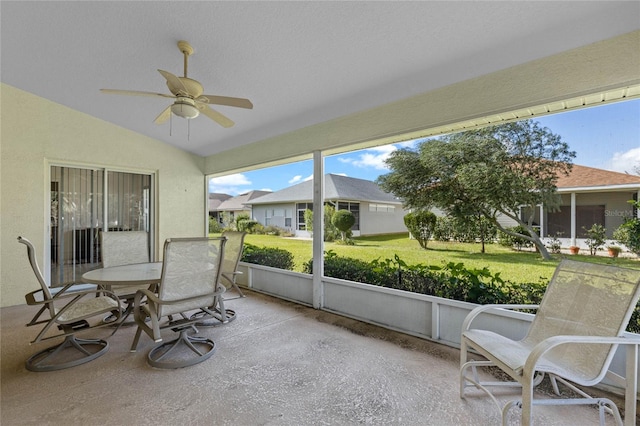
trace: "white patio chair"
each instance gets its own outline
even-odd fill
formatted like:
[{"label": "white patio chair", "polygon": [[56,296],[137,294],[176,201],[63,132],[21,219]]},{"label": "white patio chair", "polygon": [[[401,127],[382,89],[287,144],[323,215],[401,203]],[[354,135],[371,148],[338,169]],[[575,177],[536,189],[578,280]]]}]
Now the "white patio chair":
[{"label": "white patio chair", "polygon": [[[226,238],[183,238],[165,240],[162,275],[157,293],[144,289],[137,292],[134,301],[134,317],[138,328],[130,351],[135,353],[142,330],[156,342],[162,342],[161,330],[168,328],[179,333],[179,337],[171,341],[162,343],[151,350],[148,355],[148,362],[151,366],[159,368],[181,368],[201,362],[212,356],[216,346],[213,340],[188,334],[189,330],[195,329],[195,322],[214,318],[217,313],[208,307],[215,306],[215,300],[224,293],[225,287],[218,285]],[[203,311],[206,315],[197,318],[187,315],[192,310]],[[169,321],[161,324],[162,317],[168,317]],[[145,323],[148,317],[151,324]]]},{"label": "white patio chair", "polygon": [[[224,260],[223,258],[219,285],[225,287],[227,291],[234,288],[240,295],[232,298],[220,297],[216,298],[214,306],[210,307],[212,311],[217,313],[215,318],[207,321],[202,320],[197,323],[198,326],[217,326],[228,323],[236,319],[236,313],[234,310],[225,308],[224,301],[245,297],[243,293],[236,283],[237,275],[242,274],[238,269],[238,264],[242,256],[243,249],[246,232],[232,231],[226,231],[222,233],[222,237],[226,238]],[[193,316],[207,316],[207,312],[197,312]]]},{"label": "white patio chair", "polygon": [[[144,231],[110,231],[108,232],[100,232],[101,250],[102,267],[106,268],[110,267],[149,262],[150,257],[149,254],[148,233]],[[149,285],[126,286],[114,286],[106,285],[104,288],[115,293],[124,303],[126,307],[120,321],[117,326],[116,331],[121,326],[132,311],[133,307],[133,301],[136,291],[140,289],[149,288]],[[114,318],[109,316],[105,321],[112,322]]]},{"label": "white patio chair", "polygon": [[[245,297],[243,293],[237,284],[236,280],[238,275],[243,273],[237,269],[243,253],[244,243],[246,232],[230,231],[224,231],[221,236],[227,238],[227,242],[225,246],[225,255],[223,260],[221,276],[221,283],[229,290],[232,288],[236,290],[240,296],[237,297]],[[225,298],[225,300],[233,300],[230,298]]]},{"label": "white patio chair", "polygon": [[[606,412],[612,414],[619,425],[623,422],[616,404],[606,398],[593,398],[575,384],[588,387],[600,383],[605,376],[625,389],[625,425],[635,425],[636,407],[638,348],[640,339],[624,338],[623,334],[640,296],[640,271],[610,266],[563,260],[557,268],[539,305],[487,305],[476,308],[464,319],[461,343],[460,396],[464,398],[467,387],[475,387],[486,392],[501,409],[501,404],[489,388],[493,386],[518,386],[522,388],[521,399],[507,402],[502,408],[502,423],[506,424],[508,412],[514,406],[522,407],[522,425],[530,425],[533,420],[532,407],[536,405],[563,405],[594,404],[600,406],[600,423],[604,424]],[[471,328],[472,323],[482,313],[494,308],[521,309],[537,309],[536,315],[525,338],[517,342],[487,330]],[[562,383],[580,396],[576,398],[555,398],[545,399],[533,397],[534,388],[541,382],[547,373],[555,393],[560,396],[558,383]],[[513,382],[486,382],[479,379],[477,367],[497,366],[512,378]],[[608,369],[618,345],[627,345],[627,360],[625,378],[612,373]],[[468,360],[468,353],[472,350],[480,354],[487,360]]]},{"label": "white patio chair", "polygon": [[[84,339],[76,337],[77,333],[87,329],[99,327],[105,325],[97,318],[109,313],[115,314],[116,321],[120,318],[121,307],[119,299],[112,293],[104,290],[97,290],[74,291],[73,283],[65,286],[53,296],[45,281],[37,263],[34,248],[30,241],[19,236],[18,242],[26,245],[30,264],[41,289],[26,293],[25,298],[28,305],[41,305],[40,309],[27,325],[28,327],[43,324],[44,326],[31,343],[37,343],[42,341],[60,337],[64,337],[64,341],[58,345],[44,349],[31,356],[26,362],[26,368],[31,371],[41,372],[58,370],[73,367],[94,360],[107,352],[109,346],[107,341],[102,339]],[[62,332],[50,334],[56,328]]]}]

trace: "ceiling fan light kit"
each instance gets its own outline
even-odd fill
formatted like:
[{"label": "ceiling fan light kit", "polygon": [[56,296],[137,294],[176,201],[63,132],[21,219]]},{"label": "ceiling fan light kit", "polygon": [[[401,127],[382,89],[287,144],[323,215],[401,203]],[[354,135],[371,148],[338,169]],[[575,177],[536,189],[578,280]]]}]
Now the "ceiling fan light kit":
[{"label": "ceiling fan light kit", "polygon": [[230,127],[234,125],[234,121],[208,106],[212,104],[250,109],[254,106],[249,99],[238,98],[215,95],[203,95],[204,90],[202,85],[197,81],[187,77],[188,57],[195,51],[187,41],[178,41],[178,47],[184,56],[184,77],[179,77],[166,71],[158,70],[165,79],[171,95],[159,93],[110,89],[100,89],[103,93],[171,98],[175,99],[174,103],[163,110],[154,121],[157,125],[167,121],[172,113],[177,116],[189,120],[198,117],[201,112],[207,117],[224,127]]},{"label": "ceiling fan light kit", "polygon": [[171,107],[171,112],[177,116],[187,119],[191,119],[196,118],[199,114],[199,110],[195,105],[194,101],[188,98],[179,98]]}]

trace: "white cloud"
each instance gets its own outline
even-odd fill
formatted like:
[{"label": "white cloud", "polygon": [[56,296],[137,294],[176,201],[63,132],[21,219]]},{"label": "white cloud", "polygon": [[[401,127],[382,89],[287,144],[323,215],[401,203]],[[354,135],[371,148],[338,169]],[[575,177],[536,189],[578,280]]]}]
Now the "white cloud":
[{"label": "white cloud", "polygon": [[225,176],[213,178],[210,179],[210,184],[219,185],[251,185],[252,182],[244,175],[240,173],[236,173],[238,174],[233,174]]},{"label": "white cloud", "polygon": [[240,187],[253,184],[246,176],[240,173],[209,179],[209,191],[212,193],[222,193],[232,195],[236,195],[245,192],[245,188]]},{"label": "white cloud", "polygon": [[625,173],[635,173],[635,169],[640,167],[640,147],[629,150],[625,152],[616,152],[609,160],[605,162],[603,168],[609,170]]},{"label": "white cloud", "polygon": [[313,179],[313,174],[312,174],[307,177],[302,180],[305,181],[305,182]]},{"label": "white cloud", "polygon": [[350,157],[340,157],[337,159],[341,162],[350,164],[356,167],[367,168],[373,168],[379,170],[387,170],[386,164],[383,162],[388,158],[391,153],[398,148],[394,145],[386,145],[365,150],[358,154],[356,158]]},{"label": "white cloud", "polygon": [[289,184],[294,184],[300,181],[301,181],[302,177],[301,175],[297,175],[288,181]]}]

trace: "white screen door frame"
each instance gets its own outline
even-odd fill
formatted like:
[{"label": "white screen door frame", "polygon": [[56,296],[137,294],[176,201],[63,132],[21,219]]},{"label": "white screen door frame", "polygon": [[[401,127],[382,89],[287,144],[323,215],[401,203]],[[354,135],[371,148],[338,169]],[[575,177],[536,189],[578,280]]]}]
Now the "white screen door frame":
[{"label": "white screen door frame", "polygon": [[80,282],[84,272],[101,266],[99,234],[102,231],[147,231],[149,236],[150,259],[154,261],[155,233],[155,185],[156,179],[155,172],[143,170],[119,169],[72,164],[56,163],[49,163],[47,167],[50,190],[45,198],[48,213],[45,217],[46,224],[44,270],[45,280],[52,287],[59,287],[72,282]]}]

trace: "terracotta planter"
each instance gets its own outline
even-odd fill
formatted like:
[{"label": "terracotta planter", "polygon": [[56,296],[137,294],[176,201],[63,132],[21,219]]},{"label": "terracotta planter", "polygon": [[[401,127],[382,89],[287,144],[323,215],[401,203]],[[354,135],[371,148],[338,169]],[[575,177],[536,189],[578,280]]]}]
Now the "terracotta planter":
[{"label": "terracotta planter", "polygon": [[570,253],[574,255],[578,254],[580,249],[578,246],[570,246],[569,249]]},{"label": "terracotta planter", "polygon": [[608,248],[608,251],[609,257],[617,258],[620,252],[620,249],[616,247],[612,248]]}]

